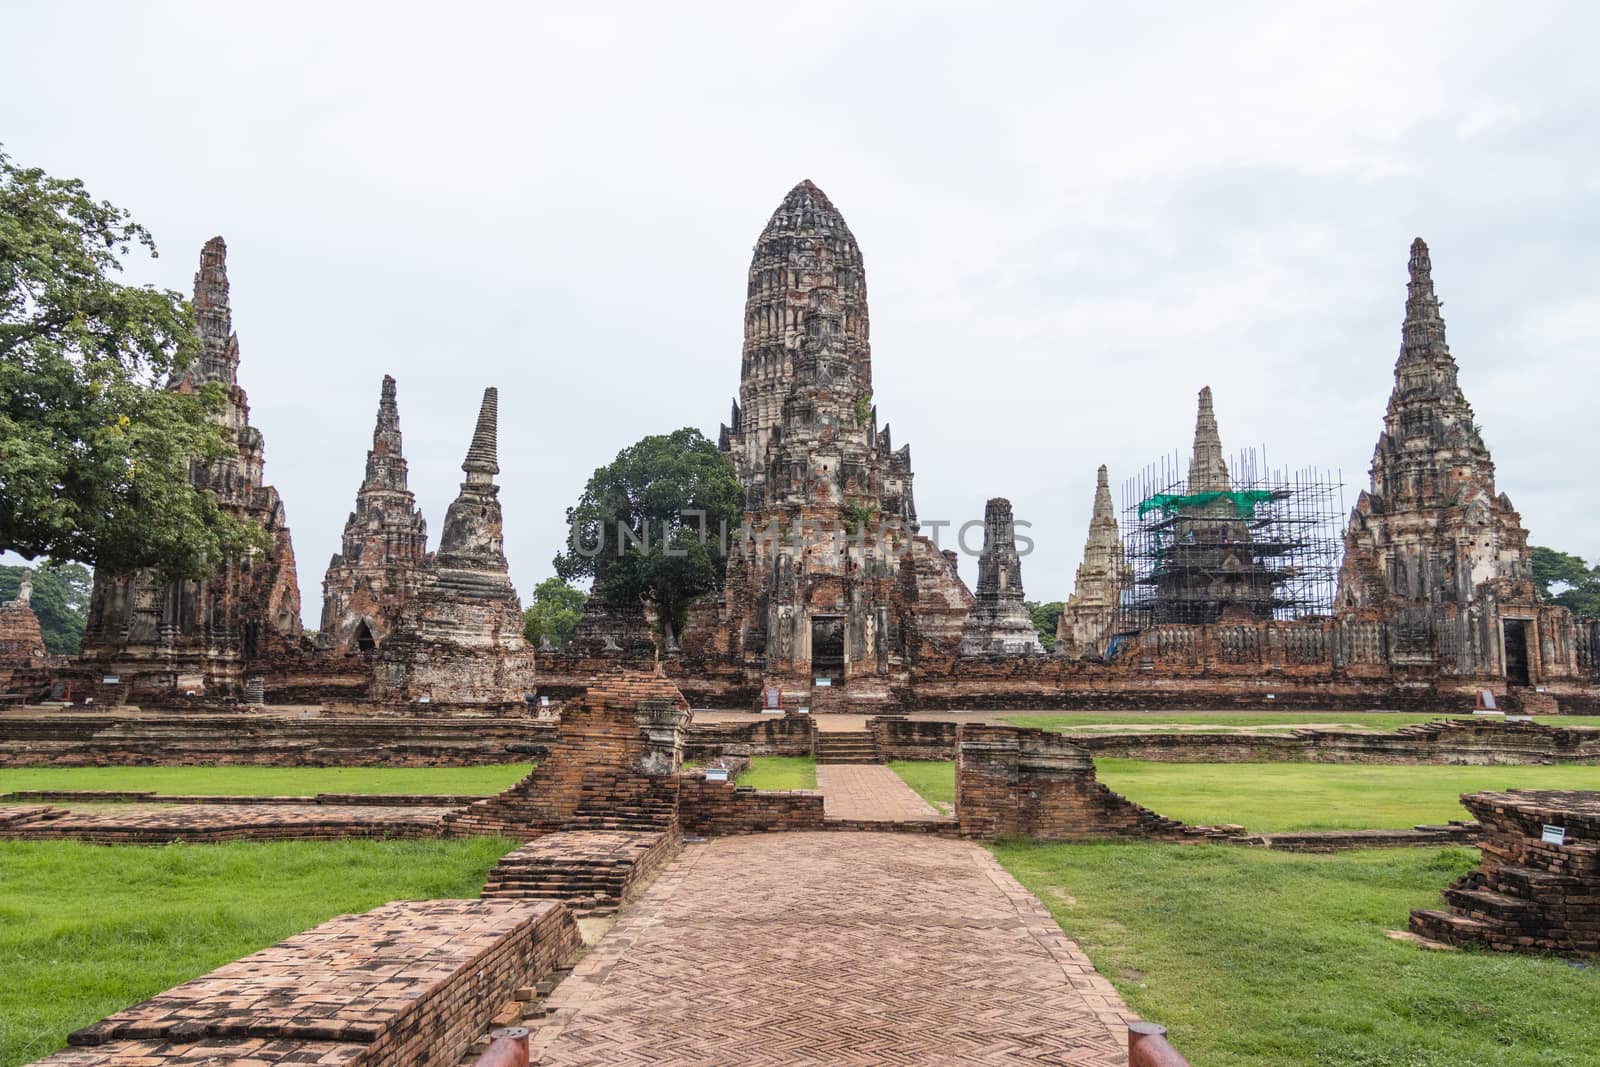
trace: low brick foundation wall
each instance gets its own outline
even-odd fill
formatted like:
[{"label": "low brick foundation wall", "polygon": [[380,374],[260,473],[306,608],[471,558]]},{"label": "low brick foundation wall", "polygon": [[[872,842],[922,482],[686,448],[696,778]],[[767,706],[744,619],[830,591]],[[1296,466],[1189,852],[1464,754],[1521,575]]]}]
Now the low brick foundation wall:
[{"label": "low brick foundation wall", "polygon": [[254,765],[265,766],[464,766],[524,761],[554,738],[555,725],[521,715],[450,715],[407,710],[384,714],[352,714],[195,710],[94,712],[32,708],[19,711],[0,711],[0,766]]},{"label": "low brick foundation wall", "polygon": [[913,760],[936,761],[955,759],[957,723],[946,721],[929,721],[913,720],[898,716],[877,716],[868,720],[868,730],[872,733],[880,758],[884,760]]},{"label": "low brick foundation wall", "polygon": [[801,791],[758,791],[729,782],[708,782],[703,777],[682,776],[679,795],[679,813],[684,834],[700,836],[718,836],[751,833],[824,829],[824,804],[822,793]]},{"label": "low brick foundation wall", "polygon": [[308,1063],[374,1067],[452,1067],[517,989],[540,981],[577,952],[581,938],[566,907],[555,902],[443,901],[389,903],[363,915],[342,916],[73,1033],[68,1040],[74,1048],[38,1062],[49,1067],[78,1067],[106,1063],[140,1064],[144,1067],[202,1063]]},{"label": "low brick foundation wall", "polygon": [[772,717],[753,722],[711,723],[691,723],[684,734],[684,757],[693,760],[706,760],[726,755],[750,756],[754,755],[809,756],[813,754],[816,729],[809,716]]},{"label": "low brick foundation wall", "polygon": [[4,809],[0,812],[32,813],[21,817],[0,818],[0,839],[45,840],[71,839],[99,844],[199,844],[235,841],[323,840],[354,838],[414,838],[439,836],[448,807],[307,804],[253,804],[234,797],[234,804],[130,805],[123,809],[89,809],[74,811],[47,806]]},{"label": "low brick foundation wall", "polygon": [[1471,846],[1477,843],[1482,828],[1475,822],[1453,822],[1442,825],[1421,825],[1407,829],[1387,829],[1279,832],[1250,835],[1233,839],[1236,844],[1287,851],[1324,853],[1358,849],[1412,847]]},{"label": "low brick foundation wall", "polygon": [[963,835],[984,839],[1019,836],[1042,841],[1065,841],[1141,838],[1172,840],[1227,840],[1243,832],[1239,827],[1194,827],[1159,815],[1098,784],[1092,756],[1060,735],[1036,729],[963,723],[958,730],[955,812]]}]

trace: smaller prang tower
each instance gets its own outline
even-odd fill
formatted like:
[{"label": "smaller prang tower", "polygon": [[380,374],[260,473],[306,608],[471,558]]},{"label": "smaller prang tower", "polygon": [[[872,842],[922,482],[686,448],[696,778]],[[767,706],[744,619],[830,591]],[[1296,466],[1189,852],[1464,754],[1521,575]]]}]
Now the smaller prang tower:
[{"label": "smaller prang tower", "polygon": [[1534,588],[1528,536],[1509,497],[1496,489],[1494,464],[1457,377],[1458,367],[1448,347],[1427,244],[1418,237],[1410,248],[1408,291],[1395,382],[1372,460],[1370,489],[1360,495],[1349,519],[1335,605],[1343,616],[1386,621],[1389,659],[1396,668],[1420,674],[1503,681],[1509,687],[1526,687],[1576,674],[1576,635],[1566,609],[1541,603]]},{"label": "smaller prang tower", "polygon": [[1042,654],[1043,648],[1037,630],[1024,603],[1020,556],[1016,547],[1015,526],[1011,501],[994,497],[986,503],[984,544],[978,561],[978,579],[972,608],[966,619],[958,651],[960,655],[1019,655]]},{"label": "smaller prang tower", "polygon": [[1107,641],[1117,621],[1121,596],[1128,580],[1128,570],[1109,486],[1107,466],[1103,465],[1098,468],[1095,493],[1083,558],[1076,572],[1074,588],[1058,620],[1055,653],[1068,658],[1098,658],[1105,650]]},{"label": "smaller prang tower", "polygon": [[417,590],[428,557],[426,522],[408,486],[408,468],[403,453],[394,378],[385,374],[363,482],[357,490],[355,508],[345,523],[341,551],[332,557],[323,581],[322,638],[334,652],[375,652],[392,631],[403,608]]},{"label": "smaller prang tower", "polygon": [[380,646],[372,693],[377,700],[445,704],[518,705],[534,689],[534,652],[524,638],[521,603],[510,581],[503,546],[503,521],[497,487],[497,390],[491,386],[484,393],[475,431],[462,467],[466,477],[448,511],[437,555],[424,570],[418,591],[406,604],[389,639]]}]

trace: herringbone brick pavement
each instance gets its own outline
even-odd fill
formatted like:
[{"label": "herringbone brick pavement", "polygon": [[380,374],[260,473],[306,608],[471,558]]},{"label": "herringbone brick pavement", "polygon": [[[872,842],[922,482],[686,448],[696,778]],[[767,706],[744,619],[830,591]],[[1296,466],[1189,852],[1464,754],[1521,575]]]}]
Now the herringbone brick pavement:
[{"label": "herringbone brick pavement", "polygon": [[825,818],[833,819],[881,821],[914,821],[939,819],[944,817],[888,767],[880,764],[853,764],[819,764],[816,768],[818,788],[823,794]]},{"label": "herringbone brick pavement", "polygon": [[984,850],[970,843],[890,834],[833,832],[732,837],[691,845],[551,995],[548,1015],[533,1037],[535,1062],[546,1065],[871,1064],[1045,1064],[1102,1067],[1125,1064],[1126,1023],[1136,1018],[1041,906]]}]

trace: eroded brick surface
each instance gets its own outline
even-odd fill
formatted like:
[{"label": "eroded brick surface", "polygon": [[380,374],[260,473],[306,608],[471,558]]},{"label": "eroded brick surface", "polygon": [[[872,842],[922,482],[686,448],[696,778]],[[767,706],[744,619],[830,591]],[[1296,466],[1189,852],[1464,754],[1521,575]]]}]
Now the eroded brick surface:
[{"label": "eroded brick surface", "polygon": [[395,902],[362,915],[343,916],[177,987],[69,1035],[74,1049],[39,1062],[55,1067],[121,1064],[155,1067],[197,1063],[440,1065],[454,1062],[516,989],[543,979],[578,948],[578,931],[565,907],[551,902],[457,901]]},{"label": "eroded brick surface", "polygon": [[1125,1063],[1125,1024],[1135,1017],[1040,905],[981,848],[962,842],[884,834],[808,833],[732,838],[692,846],[599,943],[547,1001],[551,1013],[533,1038],[536,1062],[549,1065],[706,1064],[1062,1064],[1103,1067]]},{"label": "eroded brick surface", "polygon": [[[64,809],[35,806],[0,809],[0,838],[47,839],[67,838],[105,844],[129,844],[173,842],[204,843],[240,840],[306,840],[357,837],[436,837],[449,808],[417,805],[327,804],[311,802],[300,804],[275,803],[130,805],[108,808]],[[25,818],[16,812],[32,813]]]}]

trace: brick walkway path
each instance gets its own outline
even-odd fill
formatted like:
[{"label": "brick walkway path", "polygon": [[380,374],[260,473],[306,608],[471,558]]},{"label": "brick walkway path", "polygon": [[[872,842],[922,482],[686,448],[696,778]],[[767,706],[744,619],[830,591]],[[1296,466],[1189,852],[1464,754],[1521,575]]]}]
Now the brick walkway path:
[{"label": "brick walkway path", "polygon": [[824,796],[824,816],[831,819],[884,821],[916,821],[942,819],[942,815],[911,788],[889,766],[868,764],[821,764],[816,767],[818,787]]},{"label": "brick walkway path", "polygon": [[890,834],[809,833],[729,837],[690,846],[546,1001],[551,1013],[534,1035],[535,1062],[546,1065],[833,1064],[1044,1064],[1102,1067],[1125,1064],[1125,1023],[1135,1017],[1038,903],[984,850],[970,843]]}]

